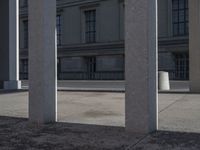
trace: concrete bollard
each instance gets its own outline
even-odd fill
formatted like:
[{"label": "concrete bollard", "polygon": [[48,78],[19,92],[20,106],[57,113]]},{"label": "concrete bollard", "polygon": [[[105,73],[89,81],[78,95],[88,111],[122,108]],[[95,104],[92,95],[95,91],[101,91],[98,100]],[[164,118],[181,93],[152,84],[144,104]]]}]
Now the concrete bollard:
[{"label": "concrete bollard", "polygon": [[169,74],[168,72],[160,71],[159,70],[158,77],[158,89],[162,91],[165,91],[170,90]]}]

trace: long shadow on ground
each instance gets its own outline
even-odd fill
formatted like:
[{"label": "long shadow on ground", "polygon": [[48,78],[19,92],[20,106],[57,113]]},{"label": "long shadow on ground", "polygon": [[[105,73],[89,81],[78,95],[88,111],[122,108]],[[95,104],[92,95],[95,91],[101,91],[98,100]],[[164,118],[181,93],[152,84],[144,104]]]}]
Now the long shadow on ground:
[{"label": "long shadow on ground", "polygon": [[116,127],[109,127],[93,125],[70,124],[68,123],[59,123],[49,124],[45,125],[29,124],[27,119],[20,118],[4,117],[0,117],[0,150],[29,150],[27,149],[36,150],[178,150],[176,149],[185,150],[200,150],[200,134],[167,132],[159,131],[159,132],[148,135],[126,134],[124,128]]}]

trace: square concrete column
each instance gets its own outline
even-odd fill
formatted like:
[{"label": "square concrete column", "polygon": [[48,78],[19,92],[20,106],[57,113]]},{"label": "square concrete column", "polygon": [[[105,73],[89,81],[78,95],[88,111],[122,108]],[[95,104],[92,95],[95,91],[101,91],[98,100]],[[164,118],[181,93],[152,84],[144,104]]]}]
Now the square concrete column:
[{"label": "square concrete column", "polygon": [[1,72],[0,77],[0,87],[6,89],[12,89],[12,90],[21,88],[21,81],[19,81],[19,1],[17,0],[1,0],[0,5],[0,19],[4,21],[1,22],[0,28],[1,32],[0,39],[0,68]]},{"label": "square concrete column", "polygon": [[157,0],[125,0],[125,57],[126,65],[125,69],[126,75],[126,98],[125,102],[126,110],[126,120],[125,120],[127,132],[143,133],[147,133],[152,132],[157,130],[158,124],[158,117],[157,84]]},{"label": "square concrete column", "polygon": [[57,60],[56,39],[56,0],[29,0],[28,8],[29,18],[29,78],[29,118],[31,122],[36,123],[42,123],[55,122],[57,119],[57,71],[56,64]]},{"label": "square concrete column", "polygon": [[189,73],[190,79],[190,88],[191,92],[200,93],[200,1],[198,0],[189,0],[189,38],[189,69],[190,75]]}]

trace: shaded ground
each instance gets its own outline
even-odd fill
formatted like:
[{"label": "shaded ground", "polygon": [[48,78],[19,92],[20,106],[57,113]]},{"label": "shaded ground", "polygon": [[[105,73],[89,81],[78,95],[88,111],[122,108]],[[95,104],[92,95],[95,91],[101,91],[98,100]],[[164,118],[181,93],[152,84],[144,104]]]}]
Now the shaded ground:
[{"label": "shaded ground", "polygon": [[3,150],[200,150],[200,134],[180,133],[159,131],[159,132],[148,135],[125,134],[124,128],[116,127],[108,127],[92,125],[70,124],[66,123],[62,123],[50,124],[42,126],[34,125],[30,125],[26,119],[21,119],[6,117],[0,117],[0,149]]},{"label": "shaded ground", "polygon": [[3,150],[15,149],[18,150],[39,149],[44,150],[59,150],[63,149],[70,150],[102,150],[107,150],[111,149],[116,150],[120,150],[124,149],[133,143],[138,141],[142,136],[140,135],[133,135],[135,136],[126,135],[123,128],[115,127],[111,127],[95,126],[87,125],[71,124],[63,123],[51,124],[42,126],[32,125],[28,124],[27,119],[21,119],[5,117],[0,117],[0,149]]},{"label": "shaded ground", "polygon": [[[0,150],[80,150],[200,150],[200,94],[189,94],[185,93],[179,94],[159,94],[159,132],[148,135],[125,134],[124,125],[125,116],[124,111],[124,93],[100,92],[66,92],[58,92],[58,119],[59,123],[41,126],[37,125],[30,125],[26,119],[20,119],[28,117],[28,93],[26,92],[0,93]],[[98,125],[107,125],[105,126],[96,126]],[[92,125],[85,125],[87,124],[94,124]],[[115,127],[108,127],[110,126],[117,126]]]}]

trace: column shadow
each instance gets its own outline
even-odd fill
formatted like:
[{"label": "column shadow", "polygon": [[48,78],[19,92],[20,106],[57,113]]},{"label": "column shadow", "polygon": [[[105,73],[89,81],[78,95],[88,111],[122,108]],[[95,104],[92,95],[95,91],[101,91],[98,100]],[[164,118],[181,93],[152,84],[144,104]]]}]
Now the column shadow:
[{"label": "column shadow", "polygon": [[193,149],[196,150],[200,149],[200,134],[191,133],[160,131],[148,135],[136,134],[129,134],[125,132],[125,128],[121,127],[113,127],[93,125],[78,124],[68,123],[62,123],[62,122],[46,124],[47,125],[29,124],[28,119],[22,118],[6,117],[0,116],[0,149],[18,149],[22,150],[26,149],[59,150],[63,149],[70,150],[149,150],[153,149],[162,150],[188,149],[189,150]]}]

